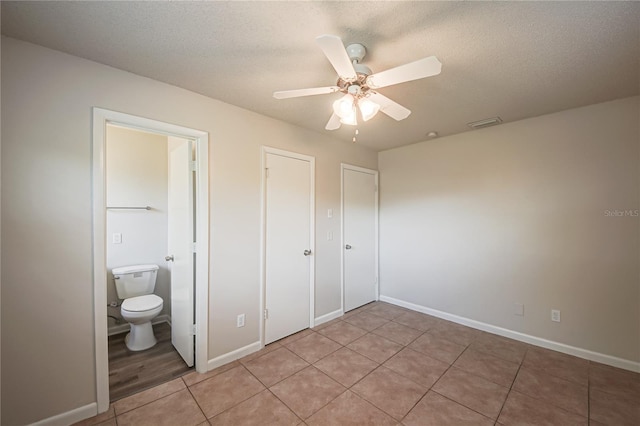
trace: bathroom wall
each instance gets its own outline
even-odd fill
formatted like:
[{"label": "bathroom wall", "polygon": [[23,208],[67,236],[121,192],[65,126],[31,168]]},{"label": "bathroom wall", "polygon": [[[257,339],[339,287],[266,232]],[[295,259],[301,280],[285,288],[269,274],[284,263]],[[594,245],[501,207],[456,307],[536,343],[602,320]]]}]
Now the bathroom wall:
[{"label": "bathroom wall", "polygon": [[[111,270],[116,267],[137,264],[155,264],[160,267],[157,278],[155,293],[164,299],[164,307],[161,315],[170,315],[170,276],[167,263],[164,258],[167,254],[167,206],[168,170],[167,137],[150,133],[109,125],[107,129],[106,154],[106,206],[150,206],[152,210],[124,210],[108,209],[106,214],[107,224],[107,255],[106,264],[108,272],[107,287],[107,298],[109,302],[118,300]],[[108,308],[108,314],[120,317],[120,308]],[[113,233],[121,234],[121,243],[114,243]],[[116,325],[114,320],[109,318],[109,329]]]}]

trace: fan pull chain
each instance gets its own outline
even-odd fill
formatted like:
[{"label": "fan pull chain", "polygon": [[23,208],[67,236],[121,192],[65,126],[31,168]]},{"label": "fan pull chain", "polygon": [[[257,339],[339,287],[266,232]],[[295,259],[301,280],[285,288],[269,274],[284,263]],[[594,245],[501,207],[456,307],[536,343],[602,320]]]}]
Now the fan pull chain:
[{"label": "fan pull chain", "polygon": [[356,128],[353,139],[352,140],[353,143],[356,143],[356,139],[358,138],[356,138],[359,133],[359,130],[357,129]]}]

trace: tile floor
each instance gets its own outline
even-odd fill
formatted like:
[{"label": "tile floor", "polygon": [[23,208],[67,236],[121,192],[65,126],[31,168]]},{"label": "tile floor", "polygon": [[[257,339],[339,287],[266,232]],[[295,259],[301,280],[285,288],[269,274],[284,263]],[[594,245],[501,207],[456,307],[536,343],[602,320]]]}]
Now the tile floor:
[{"label": "tile floor", "polygon": [[174,380],[115,402],[106,413],[80,423],[84,425],[395,425],[640,425],[640,375],[490,334],[381,302],[374,302],[311,330],[306,330],[267,346],[263,350],[204,374],[193,372]]}]

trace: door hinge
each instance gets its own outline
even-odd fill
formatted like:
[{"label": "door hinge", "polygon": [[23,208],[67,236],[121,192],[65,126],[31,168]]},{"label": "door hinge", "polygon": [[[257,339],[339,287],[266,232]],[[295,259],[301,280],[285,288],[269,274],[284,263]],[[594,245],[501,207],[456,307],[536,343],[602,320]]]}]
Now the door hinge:
[{"label": "door hinge", "polygon": [[196,334],[196,324],[193,324],[192,326],[191,335],[195,336]]},{"label": "door hinge", "polygon": [[269,178],[269,168],[265,168],[265,177],[268,178]]},{"label": "door hinge", "polygon": [[378,185],[374,185],[374,192],[378,192]]},{"label": "door hinge", "polygon": [[198,243],[194,242],[192,244],[192,253],[196,253],[197,251],[197,244]]},{"label": "door hinge", "polygon": [[190,166],[190,171],[196,171],[197,169],[197,165],[196,161],[190,161],[189,168]]},{"label": "door hinge", "polygon": [[264,319],[267,320],[268,318],[268,309],[264,309]]}]

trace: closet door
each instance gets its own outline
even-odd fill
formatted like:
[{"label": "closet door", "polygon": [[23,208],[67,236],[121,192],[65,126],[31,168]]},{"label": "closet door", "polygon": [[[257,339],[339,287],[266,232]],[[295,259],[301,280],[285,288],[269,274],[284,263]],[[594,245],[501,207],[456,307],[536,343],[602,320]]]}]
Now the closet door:
[{"label": "closet door", "polygon": [[344,312],[348,311],[378,299],[377,220],[377,186],[378,172],[376,171],[343,164],[342,173],[342,210],[343,230],[342,245],[343,259],[343,278]]}]

